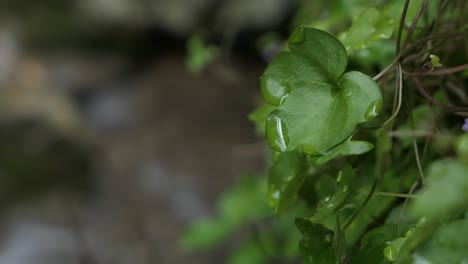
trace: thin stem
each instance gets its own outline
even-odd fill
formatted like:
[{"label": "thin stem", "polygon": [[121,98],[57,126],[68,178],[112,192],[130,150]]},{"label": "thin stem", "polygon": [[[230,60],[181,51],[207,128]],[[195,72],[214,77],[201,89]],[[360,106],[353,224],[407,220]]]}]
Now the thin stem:
[{"label": "thin stem", "polygon": [[397,55],[400,51],[400,48],[402,32],[403,30],[406,17],[407,11],[409,4],[410,0],[406,0],[404,5],[403,10],[401,15],[400,20],[397,37],[396,46],[396,51]]},{"label": "thin stem", "polygon": [[448,38],[461,37],[467,34],[465,33],[467,32],[458,32],[456,33],[442,34],[429,36],[421,39],[417,41],[409,46],[404,50],[400,50],[396,55],[395,57],[386,68],[372,78],[375,82],[379,80],[396,66],[400,59],[402,57],[406,54],[411,50],[426,42],[431,40]]},{"label": "thin stem", "polygon": [[[381,192],[374,192],[374,195],[390,197],[404,198],[413,199],[417,197],[416,195],[401,193],[382,192]],[[365,193],[359,193],[362,195],[367,194]]]},{"label": "thin stem", "polygon": [[424,97],[430,102],[444,109],[445,110],[452,112],[468,112],[468,107],[462,107],[452,106],[441,103],[435,99],[430,95],[429,94],[422,85],[418,78],[415,76],[413,76],[413,80],[415,83],[416,87],[422,96]]},{"label": "thin stem", "polygon": [[[404,202],[400,211],[399,218],[398,217],[398,222],[400,222],[403,217],[405,209],[406,209],[407,204],[409,200],[409,198],[406,198]],[[415,181],[411,187],[407,195],[412,195],[412,194],[415,190],[419,184],[418,181]]]},{"label": "thin stem", "polygon": [[378,81],[380,79],[391,70],[392,70],[399,61],[403,53],[399,52],[388,66],[383,70],[372,78],[374,81]]},{"label": "thin stem", "polygon": [[[412,138],[413,148],[416,161],[420,177],[421,177],[421,181],[424,187],[425,183],[425,178],[423,170],[422,165],[420,158],[419,152],[416,139],[416,136],[413,135]],[[414,120],[413,113],[411,110],[409,114],[410,116],[410,124],[413,131],[414,129]]]},{"label": "thin stem", "polygon": [[418,11],[418,12],[413,20],[411,25],[409,29],[405,38],[405,40],[401,48],[403,50],[405,50],[408,44],[415,29],[420,17],[424,10],[427,4],[428,0],[424,0],[424,1]]},{"label": "thin stem", "polygon": [[444,75],[449,74],[461,71],[468,69],[468,64],[462,64],[464,65],[454,66],[456,67],[446,68],[442,69],[431,72],[403,72],[406,74],[412,76],[416,76],[433,75],[431,76]]},{"label": "thin stem", "polygon": [[378,184],[379,180],[380,177],[377,177],[375,178],[370,191],[367,195],[364,201],[360,206],[354,213],[351,217],[346,223],[343,228],[343,232],[345,232],[347,229],[353,222],[365,207],[366,206],[373,195],[375,191]]},{"label": "thin stem", "polygon": [[395,93],[395,97],[397,102],[396,107],[396,109],[394,106],[394,110],[392,116],[381,126],[384,127],[394,120],[398,114],[401,108],[402,99],[403,81],[402,74],[401,65],[399,62],[396,69],[397,82],[396,80],[397,85]]}]

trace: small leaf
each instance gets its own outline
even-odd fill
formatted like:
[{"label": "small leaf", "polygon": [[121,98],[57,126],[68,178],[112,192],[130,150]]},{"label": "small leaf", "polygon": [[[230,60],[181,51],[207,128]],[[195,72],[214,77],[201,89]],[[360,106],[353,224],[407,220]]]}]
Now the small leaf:
[{"label": "small leaf", "polygon": [[301,258],[302,263],[307,264],[332,264],[336,263],[337,259],[333,247],[333,242],[334,232],[326,228],[322,225],[313,223],[306,219],[302,218],[297,218],[295,221],[297,227],[303,235],[303,236],[299,243],[299,247]]},{"label": "small leaf", "polygon": [[270,205],[274,207],[277,215],[280,216],[289,205],[296,200],[298,190],[299,190],[306,176],[306,173],[308,169],[308,163],[305,155],[297,151],[290,152],[280,153],[275,154],[278,155],[275,162],[270,169],[268,179],[268,198]]},{"label": "small leaf", "polygon": [[431,55],[433,54],[429,55],[431,62],[431,64],[432,66],[438,68],[436,67],[441,67],[444,65],[440,64],[440,58],[436,55]]},{"label": "small leaf", "polygon": [[382,102],[381,92],[377,84],[369,77],[358,72],[349,72],[343,75],[347,62],[346,52],[342,44],[334,37],[326,32],[311,28],[300,27],[294,31],[289,40],[289,47],[292,52],[282,52],[272,61],[261,78],[262,93],[266,102],[278,108],[269,115],[266,124],[266,134],[270,147],[279,152],[291,151],[297,148],[310,155],[321,155],[343,142],[353,134],[357,125],[373,118],[379,113]]},{"label": "small leaf", "polygon": [[[391,242],[400,237],[402,232],[400,226],[393,224],[386,224],[388,225],[383,225],[368,232],[364,235],[361,241],[361,245],[360,249],[353,253],[353,256],[350,262],[354,264],[365,263],[369,263],[380,264],[389,263],[386,258],[385,254],[389,255],[398,252],[395,246],[391,245]],[[385,250],[390,244],[392,247]]]},{"label": "small leaf", "polygon": [[353,184],[354,176],[353,168],[348,165],[343,170],[338,173],[337,181],[338,189],[331,197],[326,197],[319,201],[317,210],[313,216],[308,219],[312,222],[318,223],[322,220],[330,216],[339,210],[344,204],[350,195],[354,193],[354,188]]},{"label": "small leaf", "polygon": [[386,39],[390,38],[393,32],[395,21],[392,17],[386,16],[374,8],[369,8],[364,10],[358,15],[353,18],[351,27],[338,35],[338,39],[342,42],[348,52],[351,52],[366,48],[382,39]]}]

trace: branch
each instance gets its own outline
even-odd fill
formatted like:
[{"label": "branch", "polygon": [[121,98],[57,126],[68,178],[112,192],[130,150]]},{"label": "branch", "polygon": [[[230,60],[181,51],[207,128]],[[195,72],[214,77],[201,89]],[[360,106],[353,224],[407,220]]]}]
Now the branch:
[{"label": "branch", "polygon": [[441,103],[435,99],[428,93],[419,80],[416,76],[411,77],[415,83],[416,87],[421,95],[426,98],[429,102],[442,108],[447,111],[454,112],[468,112],[468,107],[463,107],[453,106]]},{"label": "branch", "polygon": [[432,71],[426,72],[405,72],[406,75],[414,76],[418,76],[433,75],[431,76],[444,75],[449,74],[461,71],[468,69],[468,64],[464,64],[455,67],[447,68],[442,69],[431,72]]}]

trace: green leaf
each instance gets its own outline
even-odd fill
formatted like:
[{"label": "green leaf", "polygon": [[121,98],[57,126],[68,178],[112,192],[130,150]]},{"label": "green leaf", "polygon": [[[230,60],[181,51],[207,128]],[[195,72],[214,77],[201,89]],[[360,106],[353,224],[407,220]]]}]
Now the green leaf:
[{"label": "green leaf", "polygon": [[398,225],[390,224],[381,226],[370,231],[365,234],[362,239],[360,249],[353,253],[351,264],[368,263],[381,264],[390,263],[385,259],[384,254],[384,249],[394,240],[400,237],[401,231]]},{"label": "green leaf", "polygon": [[297,218],[295,221],[297,227],[303,235],[303,236],[299,243],[299,247],[301,258],[303,264],[335,264],[337,260],[333,247],[333,242],[334,232],[326,228],[320,224],[315,224],[306,219],[301,218]]},{"label": "green leaf", "polygon": [[354,188],[353,184],[354,176],[353,168],[349,165],[339,172],[336,180],[338,188],[334,194],[330,198],[330,196],[325,197],[318,203],[318,207],[313,216],[309,218],[310,221],[316,223],[320,223],[320,221],[330,216],[336,212],[342,207],[349,196],[354,193]]},{"label": "green leaf", "polygon": [[358,72],[349,72],[344,74],[347,63],[346,51],[342,44],[334,37],[326,32],[311,28],[300,27],[294,31],[289,40],[289,47],[291,51],[280,53],[271,63],[261,77],[262,94],[266,102],[277,107],[269,116],[266,123],[266,134],[270,147],[277,151],[284,152],[298,148],[310,155],[319,155],[325,153],[351,136],[354,132],[357,124],[365,122],[376,116],[380,110],[382,103],[382,96],[378,85],[369,77]]},{"label": "green leaf", "polygon": [[413,216],[420,218],[424,216],[428,218],[438,217],[437,218],[443,217],[450,213],[457,212],[463,212],[468,210],[468,179],[467,175],[468,169],[468,164],[451,159],[447,159],[445,160],[437,161],[432,164],[427,175],[427,186],[416,198],[412,200],[409,206],[409,209]]},{"label": "green leaf", "polygon": [[342,42],[348,52],[355,51],[366,48],[382,39],[386,39],[390,38],[393,32],[395,21],[392,17],[383,14],[374,8],[369,8],[364,10],[358,15],[353,17],[352,24],[349,28],[338,35],[338,39]]},{"label": "green leaf", "polygon": [[329,161],[338,156],[345,155],[357,155],[365,153],[374,148],[374,146],[370,143],[366,141],[354,141],[348,140],[327,152],[325,153],[317,159],[314,163],[318,165],[325,163]]},{"label": "green leaf", "polygon": [[270,205],[274,207],[277,215],[280,216],[288,206],[296,200],[298,190],[299,190],[306,176],[306,173],[308,169],[308,163],[305,155],[297,151],[291,151],[293,152],[277,153],[275,155],[274,163],[270,169],[268,179],[268,198]]},{"label": "green leaf", "polygon": [[441,226],[434,234],[429,241],[428,241],[423,245],[419,247],[413,255],[413,260],[417,263],[431,263],[435,264],[456,263],[468,263],[468,219],[463,219],[452,222],[444,226]]}]

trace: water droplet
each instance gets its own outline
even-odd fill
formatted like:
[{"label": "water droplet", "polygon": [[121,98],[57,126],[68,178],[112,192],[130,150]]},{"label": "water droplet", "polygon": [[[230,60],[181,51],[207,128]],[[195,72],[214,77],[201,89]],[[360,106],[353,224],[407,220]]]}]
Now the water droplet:
[{"label": "water droplet", "polygon": [[385,259],[391,262],[392,262],[396,259],[398,252],[397,248],[395,246],[391,245],[387,245],[384,249],[383,252]]},{"label": "water droplet", "polygon": [[296,44],[296,45],[301,43],[305,41],[306,39],[306,33],[304,28],[303,27],[299,27],[292,33],[290,39],[289,37],[289,42],[292,44]]},{"label": "water droplet", "polygon": [[275,188],[275,186],[270,186],[269,189],[270,189],[268,193],[268,197],[267,198],[269,205],[274,206],[276,206],[280,200],[281,199],[281,195],[280,191]]},{"label": "water droplet", "polygon": [[411,237],[415,229],[416,228],[412,227],[410,228],[405,232],[404,237],[407,238]]},{"label": "water droplet", "polygon": [[377,116],[381,109],[382,105],[382,100],[378,100],[374,102],[370,104],[370,105],[367,109],[364,115],[364,118],[367,120],[369,120]]},{"label": "water droplet", "polygon": [[282,119],[273,113],[271,113],[266,122],[266,136],[268,140],[270,147],[275,150],[280,152],[284,152],[286,150],[289,143],[289,139],[288,130]]},{"label": "water droplet", "polygon": [[276,106],[280,106],[288,96],[290,89],[288,86],[283,85],[275,80],[270,78],[268,78],[264,81],[262,78],[261,84],[261,88],[263,96],[264,97],[266,102],[272,105]]}]

